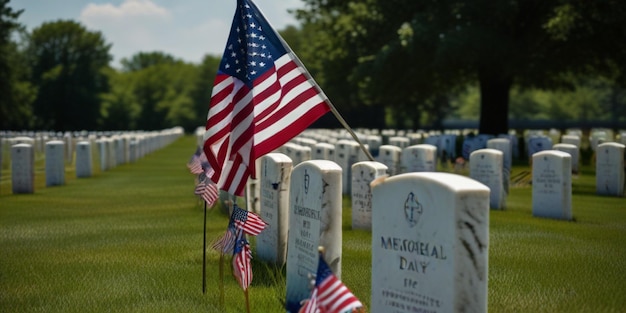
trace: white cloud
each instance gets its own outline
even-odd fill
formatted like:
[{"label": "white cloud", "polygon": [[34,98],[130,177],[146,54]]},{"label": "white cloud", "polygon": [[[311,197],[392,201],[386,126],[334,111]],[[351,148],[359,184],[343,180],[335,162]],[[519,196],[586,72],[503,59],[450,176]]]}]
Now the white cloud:
[{"label": "white cloud", "polygon": [[88,4],[81,12],[79,18],[88,28],[102,32],[108,42],[113,44],[111,52],[116,58],[114,64],[118,63],[121,58],[130,57],[140,51],[167,51],[167,47],[162,44],[163,36],[167,36],[173,20],[170,12],[165,8],[157,5],[149,0],[126,0],[117,7],[109,3],[101,4]]},{"label": "white cloud", "polygon": [[166,9],[155,4],[149,0],[125,0],[118,8],[110,3],[102,4],[98,4],[90,3],[83,9],[80,15],[80,19],[84,21],[116,21],[125,20],[130,18],[169,19],[170,14]]}]

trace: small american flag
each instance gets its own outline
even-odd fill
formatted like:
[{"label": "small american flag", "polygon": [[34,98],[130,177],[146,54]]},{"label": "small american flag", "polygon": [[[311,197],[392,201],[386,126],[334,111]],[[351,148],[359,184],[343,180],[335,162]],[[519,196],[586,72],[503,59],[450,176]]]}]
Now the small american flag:
[{"label": "small american flag", "polygon": [[267,224],[256,214],[242,209],[235,205],[234,206],[232,214],[232,218],[234,222],[236,227],[243,230],[246,234],[255,236],[259,234],[263,230]]},{"label": "small american flag", "polygon": [[240,237],[236,243],[233,252],[234,253],[233,260],[233,274],[237,280],[242,289],[245,290],[249,287],[253,279],[253,275],[251,265],[251,261],[252,255],[250,249],[249,243],[243,238],[244,236],[242,233]]},{"label": "small american flag", "polygon": [[206,180],[198,183],[194,192],[194,193],[202,198],[207,204],[210,208],[215,203],[219,196],[219,191],[216,185],[212,182],[208,181],[208,177]]},{"label": "small american flag", "polygon": [[330,105],[326,97],[292,51],[251,0],[237,0],[237,7],[224,53],[214,82],[206,126],[204,149],[206,156],[215,170],[212,180],[217,183],[219,188],[237,196],[243,196],[246,183],[249,177],[255,175],[255,160],[281,146],[299,134],[320,117],[330,111]]},{"label": "small american flag", "polygon": [[199,174],[203,172],[202,164],[201,162],[200,155],[204,155],[204,153],[199,147],[190,160],[187,164],[188,169],[189,169],[192,174]]},{"label": "small american flag", "polygon": [[[340,313],[351,312],[363,308],[362,304],[352,293],[332,272],[330,268],[323,258],[321,252],[320,254],[316,278],[315,287],[312,293],[311,299],[301,308],[300,312],[311,312]],[[316,311],[316,306],[319,311]],[[302,311],[303,309],[308,311]]]},{"label": "small american flag", "polygon": [[212,246],[213,249],[222,253],[230,253],[234,248],[236,240],[239,235],[242,231],[238,231],[233,227],[229,226],[224,235],[214,242]]}]

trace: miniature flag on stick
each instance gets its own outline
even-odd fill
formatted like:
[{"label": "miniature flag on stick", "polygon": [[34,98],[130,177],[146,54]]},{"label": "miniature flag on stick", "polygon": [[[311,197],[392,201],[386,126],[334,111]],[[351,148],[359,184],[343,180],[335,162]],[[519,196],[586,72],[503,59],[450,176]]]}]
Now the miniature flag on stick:
[{"label": "miniature flag on stick", "polygon": [[314,313],[312,312],[327,313],[340,313],[360,311],[364,306],[341,281],[335,276],[330,268],[323,258],[322,252],[320,252],[315,284],[311,297],[301,308],[298,312]]},{"label": "miniature flag on stick", "polygon": [[330,104],[310,75],[281,37],[271,26],[254,3],[250,0],[238,0],[228,40],[214,84],[206,126],[204,151],[211,166],[215,169],[215,174],[210,177],[219,188],[237,196],[243,196],[248,177],[255,175],[255,160],[281,146],[299,134],[320,117],[332,109]]}]

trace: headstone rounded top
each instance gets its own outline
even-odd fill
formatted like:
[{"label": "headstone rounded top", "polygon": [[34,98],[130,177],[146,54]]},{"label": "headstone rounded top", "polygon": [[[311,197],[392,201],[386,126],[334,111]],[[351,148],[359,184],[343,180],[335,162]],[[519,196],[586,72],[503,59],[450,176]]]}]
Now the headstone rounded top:
[{"label": "headstone rounded top", "polygon": [[499,155],[503,155],[503,153],[501,150],[490,148],[482,148],[484,149],[480,149],[473,151],[470,155],[470,159],[471,161],[471,156],[475,154],[482,154],[486,153]]},{"label": "headstone rounded top", "polygon": [[322,171],[331,171],[333,170],[340,171],[342,170],[340,166],[336,163],[334,161],[324,160],[309,160],[302,162],[295,167],[294,166],[294,170],[297,168],[301,167],[306,166],[314,167]]},{"label": "headstone rounded top", "polygon": [[625,148],[626,146],[626,145],[620,143],[614,142],[605,142],[600,144],[599,143],[598,147],[604,147],[609,146],[619,148]]},{"label": "headstone rounded top", "polygon": [[570,149],[578,149],[578,147],[576,145],[568,143],[559,143],[554,145],[553,144],[553,149],[565,148]]},{"label": "headstone rounded top", "polygon": [[408,148],[417,148],[428,149],[435,150],[438,148],[434,145],[425,143],[423,144],[419,144],[407,147]]},{"label": "headstone rounded top", "polygon": [[60,140],[51,140],[46,143],[46,145],[64,145],[64,142]]},{"label": "headstone rounded top", "polygon": [[16,144],[11,147],[15,148],[32,148],[32,145],[27,143],[18,143],[20,144]]},{"label": "headstone rounded top", "polygon": [[372,186],[387,183],[392,183],[396,181],[409,180],[417,178],[421,180],[442,186],[444,186],[453,191],[472,190],[489,192],[490,190],[487,186],[475,180],[465,176],[451,173],[439,172],[410,172],[388,177],[383,180],[378,180],[372,183]]},{"label": "headstone rounded top", "polygon": [[542,150],[544,151],[537,152],[533,154],[533,158],[538,157],[550,155],[550,156],[554,156],[567,157],[571,158],[571,155],[568,153],[562,151],[556,150]]},{"label": "headstone rounded top", "polygon": [[402,148],[399,147],[394,145],[381,145],[379,148],[382,150],[393,150],[402,151]]},{"label": "headstone rounded top", "polygon": [[264,156],[266,158],[268,158],[278,163],[282,163],[293,162],[291,158],[290,158],[286,155],[282,153],[278,153],[274,152],[275,153],[269,153]]},{"label": "headstone rounded top", "polygon": [[369,166],[375,169],[382,169],[387,170],[388,168],[388,166],[382,163],[375,161],[363,161],[352,164],[352,168],[353,168],[364,165]]}]

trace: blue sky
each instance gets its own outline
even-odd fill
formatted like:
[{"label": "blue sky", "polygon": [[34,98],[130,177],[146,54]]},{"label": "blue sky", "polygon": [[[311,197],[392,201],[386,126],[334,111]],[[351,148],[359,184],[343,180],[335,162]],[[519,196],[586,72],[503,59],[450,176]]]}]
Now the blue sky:
[{"label": "blue sky", "polygon": [[[205,54],[221,55],[225,46],[237,0],[63,0],[11,0],[8,5],[15,10],[25,9],[18,21],[30,30],[46,22],[62,19],[71,19],[79,22],[90,30],[102,32],[107,42],[112,44],[111,53],[114,58],[114,65],[118,65],[120,58],[128,58],[138,52],[162,51],[189,62],[199,63]],[[297,25],[297,20],[286,10],[304,8],[304,3],[300,0],[253,0],[275,29],[281,30],[288,25]]]}]

